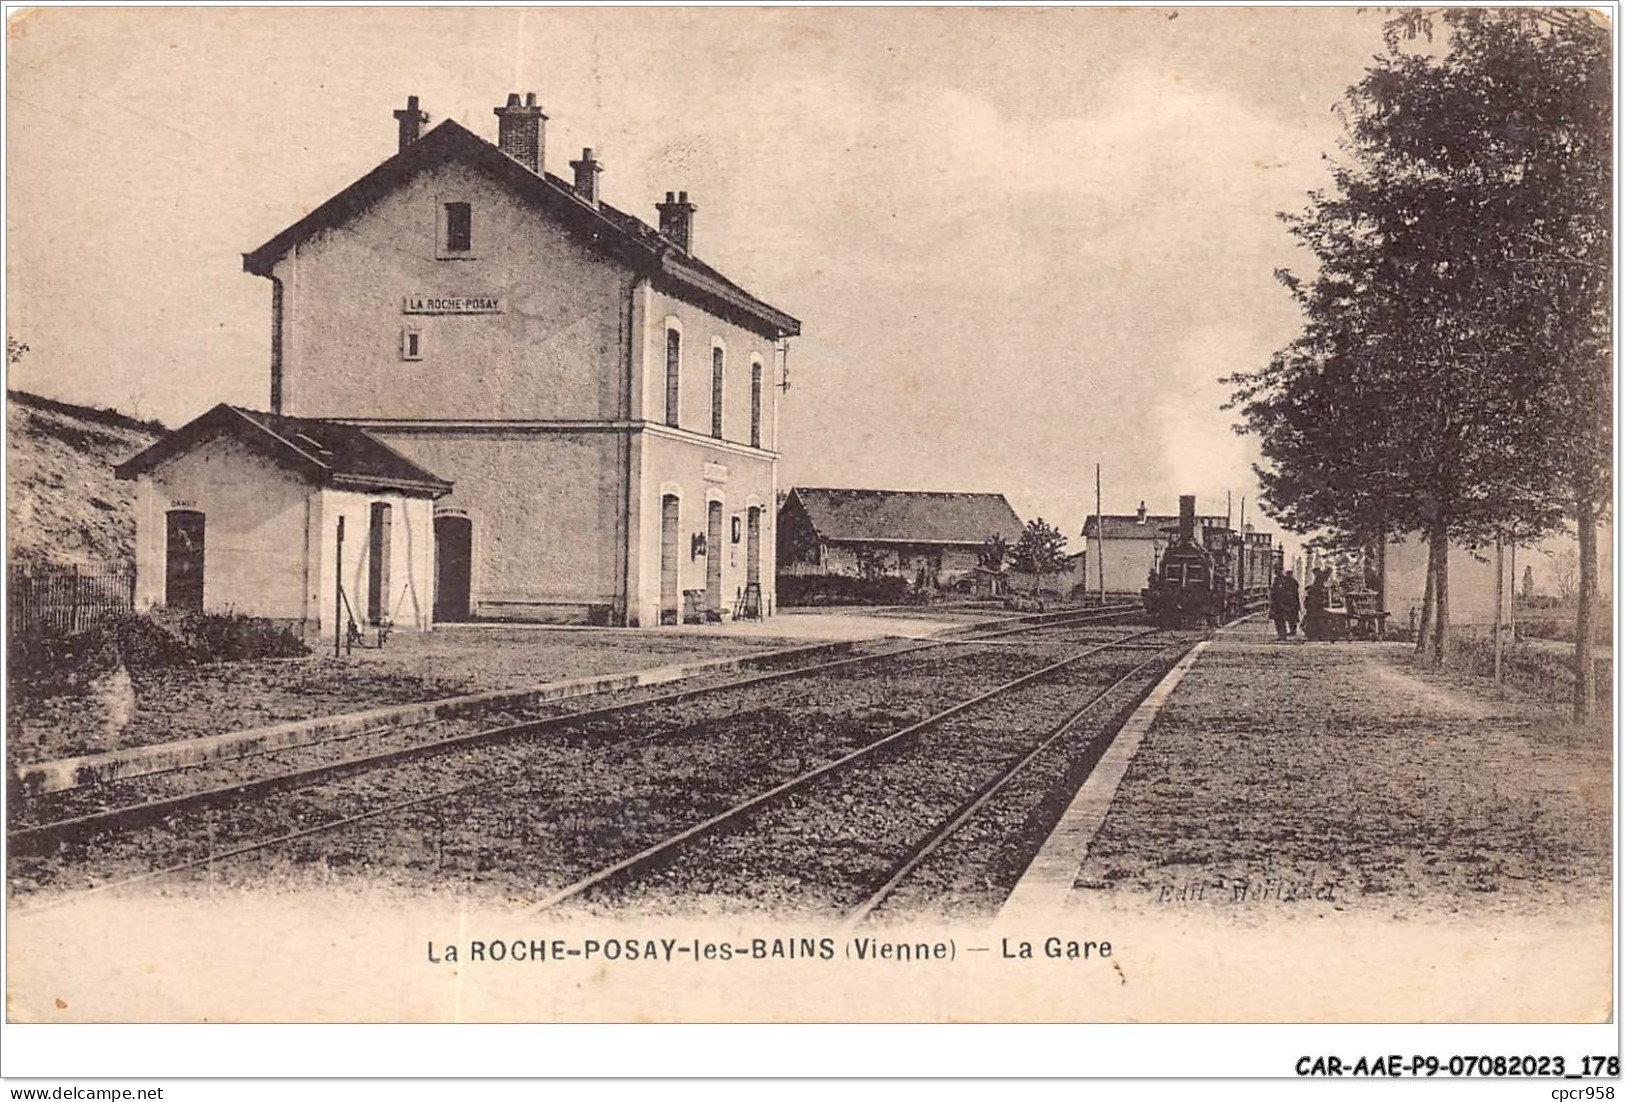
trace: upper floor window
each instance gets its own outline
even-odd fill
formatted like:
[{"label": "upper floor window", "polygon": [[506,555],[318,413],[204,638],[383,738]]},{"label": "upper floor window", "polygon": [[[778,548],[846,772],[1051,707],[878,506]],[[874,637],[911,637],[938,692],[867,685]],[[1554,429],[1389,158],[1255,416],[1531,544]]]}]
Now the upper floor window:
[{"label": "upper floor window", "polygon": [[674,427],[678,427],[679,409],[681,346],[681,334],[677,329],[667,328],[666,351],[665,424]]},{"label": "upper floor window", "polygon": [[473,240],[472,205],[465,201],[453,201],[441,204],[437,230],[437,256],[441,258],[466,258],[472,255]]},{"label": "upper floor window", "polygon": [[751,367],[750,400],[750,446],[758,448],[762,447],[761,438],[762,408],[762,389],[763,367],[761,363],[753,363]]},{"label": "upper floor window", "polygon": [[712,358],[712,401],[711,434],[714,438],[722,439],[723,433],[724,353],[722,347],[714,347]]}]

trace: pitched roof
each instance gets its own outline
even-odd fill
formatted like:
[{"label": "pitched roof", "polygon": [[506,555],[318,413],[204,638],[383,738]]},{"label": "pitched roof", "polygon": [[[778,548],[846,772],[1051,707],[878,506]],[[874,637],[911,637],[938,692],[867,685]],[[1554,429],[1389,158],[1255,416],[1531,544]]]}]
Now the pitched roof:
[{"label": "pitched roof", "polygon": [[800,503],[820,538],[831,541],[981,544],[995,533],[1012,543],[1019,539],[1024,526],[1001,493],[952,493],[796,487],[789,495]]},{"label": "pitched roof", "polygon": [[413,496],[439,497],[451,491],[452,484],[435,476],[360,427],[320,419],[288,417],[221,404],[167,435],[115,468],[118,479],[134,478],[226,432],[319,484],[360,491],[394,490]]},{"label": "pitched roof", "polygon": [[425,168],[450,160],[474,165],[511,188],[519,197],[558,217],[567,228],[655,281],[659,289],[668,290],[755,331],[774,337],[800,335],[800,321],[759,299],[634,216],[603,203],[595,207],[581,198],[569,183],[549,173],[533,171],[455,121],[448,119],[253,251],[244,254],[243,269],[255,275],[270,276],[273,265],[298,244],[320,232],[342,225]]},{"label": "pitched roof", "polygon": [[[1103,516],[1106,540],[1152,540],[1164,538],[1166,529],[1178,527],[1179,519],[1178,515],[1160,515],[1148,514],[1142,519],[1138,514],[1118,515],[1108,514]],[[1221,516],[1197,516],[1196,521],[1199,527],[1225,527],[1225,517]],[[1096,515],[1090,515],[1086,519],[1082,535],[1090,539],[1096,538],[1097,520]]]}]

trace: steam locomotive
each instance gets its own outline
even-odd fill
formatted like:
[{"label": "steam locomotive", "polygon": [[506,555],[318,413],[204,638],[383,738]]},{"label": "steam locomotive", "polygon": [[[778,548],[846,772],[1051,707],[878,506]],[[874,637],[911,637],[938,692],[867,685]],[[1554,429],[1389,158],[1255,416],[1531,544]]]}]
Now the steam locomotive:
[{"label": "steam locomotive", "polygon": [[1282,550],[1272,548],[1269,534],[1239,533],[1214,523],[1198,528],[1194,495],[1181,495],[1178,529],[1171,529],[1171,540],[1148,576],[1148,584],[1141,594],[1145,610],[1164,627],[1216,626],[1268,601],[1269,590],[1282,566]]}]

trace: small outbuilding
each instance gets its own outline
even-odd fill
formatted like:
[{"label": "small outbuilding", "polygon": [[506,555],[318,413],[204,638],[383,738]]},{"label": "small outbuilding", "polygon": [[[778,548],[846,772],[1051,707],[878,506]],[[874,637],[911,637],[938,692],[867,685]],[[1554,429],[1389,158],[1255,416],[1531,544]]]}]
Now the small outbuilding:
[{"label": "small outbuilding", "polygon": [[790,491],[779,511],[779,570],[781,574],[904,578],[912,584],[933,587],[951,585],[975,571],[984,545],[995,534],[1013,547],[1020,538],[1024,527],[1002,493],[961,493],[796,487]]},{"label": "small outbuilding", "polygon": [[114,468],[118,478],[137,481],[136,607],[239,613],[284,623],[310,637],[333,636],[336,625],[428,630],[434,620],[434,501],[453,487],[359,427],[326,419],[287,417],[221,404]]}]

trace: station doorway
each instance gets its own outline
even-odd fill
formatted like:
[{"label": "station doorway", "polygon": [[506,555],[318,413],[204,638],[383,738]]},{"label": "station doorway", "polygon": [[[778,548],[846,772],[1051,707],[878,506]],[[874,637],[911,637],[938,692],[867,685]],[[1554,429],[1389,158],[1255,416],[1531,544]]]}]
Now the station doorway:
[{"label": "station doorway", "polygon": [[171,510],[166,515],[166,546],[165,605],[172,610],[199,612],[203,611],[205,551],[205,515],[197,510]]},{"label": "station doorway", "polygon": [[713,501],[708,503],[706,549],[707,555],[705,601],[705,608],[709,618],[720,619],[723,604],[722,591],[722,568],[724,556],[723,506],[721,502]]},{"label": "station doorway", "polygon": [[752,506],[747,511],[746,564],[746,586],[760,586],[760,576],[761,508]]},{"label": "station doorway", "polygon": [[468,517],[446,514],[434,518],[435,552],[435,586],[434,619],[439,622],[462,622],[471,619],[472,525]]},{"label": "station doorway", "polygon": [[659,608],[659,623],[663,625],[679,623],[679,498],[674,495],[664,495],[661,506]]}]

